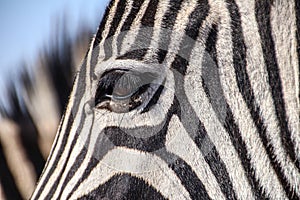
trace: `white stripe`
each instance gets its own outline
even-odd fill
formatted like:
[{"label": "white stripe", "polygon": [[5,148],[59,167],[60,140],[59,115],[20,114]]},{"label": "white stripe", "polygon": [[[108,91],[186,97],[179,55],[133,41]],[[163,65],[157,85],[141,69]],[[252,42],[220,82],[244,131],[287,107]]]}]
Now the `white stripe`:
[{"label": "white stripe", "polygon": [[97,166],[91,173],[88,179],[81,183],[81,184],[76,191],[72,196],[71,199],[75,199],[83,196],[82,191],[86,191],[88,194],[87,187],[89,191],[91,191],[99,186],[99,185],[104,183],[115,174],[120,173],[128,173],[136,177],[141,178],[158,190],[165,198],[172,199],[190,199],[188,193],[185,188],[181,184],[179,179],[163,160],[152,154],[147,153],[143,153],[135,150],[123,148],[117,148],[110,151]]},{"label": "white stripe", "polygon": [[[100,43],[97,45],[101,47],[99,53],[99,55],[105,54],[104,53],[104,51],[103,44],[109,32],[109,30],[113,20],[113,18],[116,12],[118,3],[119,1],[116,0],[113,5],[110,9],[109,14],[107,18],[107,20],[105,24],[104,29],[101,36],[102,36],[102,40],[98,42]],[[87,66],[82,66],[85,67],[86,67],[86,91],[90,92],[90,95],[92,95],[92,89],[91,91],[92,85],[91,86],[92,78],[93,77],[90,77],[92,54],[94,57],[93,52],[94,44],[96,40],[99,40],[99,38],[96,38],[96,34],[90,46],[89,52],[87,58]],[[98,55],[98,61],[100,58]],[[97,33],[99,30],[98,28]]]},{"label": "white stripe", "polygon": [[[165,61],[169,67],[171,63],[174,59],[175,54],[176,55],[179,50],[180,46],[180,42],[185,35],[184,29],[183,28],[188,24],[189,20],[189,16],[194,10],[197,5],[197,1],[193,0],[189,0],[191,1],[185,1],[183,2],[180,10],[177,16],[176,21],[174,25],[172,34],[170,38],[171,38],[170,44],[169,45],[168,51]],[[167,29],[166,32],[168,31]]]},{"label": "white stripe", "polygon": [[[116,13],[117,7],[118,4],[120,0],[115,0],[115,1],[112,7],[110,8],[108,17],[103,30],[102,35],[101,34],[102,40],[97,42],[99,42],[98,46],[99,45],[102,46],[105,40],[108,35],[110,28],[111,25],[114,17]],[[98,28],[97,33],[99,30]],[[93,47],[93,45],[90,46]]]},{"label": "white stripe", "polygon": [[162,27],[161,26],[164,15],[170,5],[169,0],[165,0],[163,1],[159,1],[158,7],[156,11],[155,19],[153,29],[153,33],[150,46],[150,50],[149,48],[147,54],[144,59],[145,60],[151,60],[151,56],[155,55],[155,53],[158,48],[159,39],[160,33],[164,30],[160,28]]},{"label": "white stripe", "polygon": [[[117,51],[118,47],[117,40],[118,36],[120,33],[122,27],[124,23],[125,22],[127,17],[130,13],[133,8],[132,6],[133,2],[132,0],[128,1],[127,0],[125,10],[121,20],[115,32],[113,37],[112,38],[108,38],[108,39],[112,39],[113,43],[112,41],[112,57],[114,57],[114,58],[118,56],[117,53],[118,53]],[[125,34],[123,33],[121,33],[121,34]],[[120,43],[119,45],[121,45]]]},{"label": "white stripe", "polygon": [[86,86],[85,91],[90,93],[91,95],[91,83],[92,77],[90,77],[91,65],[91,61],[93,53],[93,49],[94,43],[96,39],[95,36],[92,40],[87,56],[85,59],[86,59],[86,65],[82,65],[80,71],[80,73],[84,73],[81,71],[85,71],[81,69],[84,68],[82,67],[86,68],[86,76],[85,74],[86,78],[85,80]]},{"label": "white stripe", "polygon": [[[289,129],[291,132],[291,138],[295,146],[296,155],[300,162],[300,126],[299,113],[300,109],[299,98],[299,69],[297,51],[297,43],[295,35],[296,31],[296,22],[294,1],[282,1],[284,2],[275,1],[271,11],[271,20],[272,34],[274,41],[277,60],[282,84],[283,96]],[[276,148],[276,150],[282,150],[275,153],[282,164],[285,175],[288,179],[292,187],[296,192],[299,197],[300,195],[300,174],[294,163],[282,149]]]}]

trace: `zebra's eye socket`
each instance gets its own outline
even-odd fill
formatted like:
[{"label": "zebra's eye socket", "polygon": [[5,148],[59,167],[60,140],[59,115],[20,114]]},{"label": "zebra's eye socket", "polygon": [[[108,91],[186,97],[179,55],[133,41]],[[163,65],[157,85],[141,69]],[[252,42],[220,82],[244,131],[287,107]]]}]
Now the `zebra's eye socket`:
[{"label": "zebra's eye socket", "polygon": [[153,83],[156,78],[155,74],[147,72],[145,73],[139,73],[126,70],[113,70],[107,72],[103,74],[99,81],[98,86],[95,97],[95,104],[96,108],[101,109],[107,109],[113,112],[119,113],[123,113],[128,112],[140,106],[149,99],[151,95],[155,89],[157,84]]}]

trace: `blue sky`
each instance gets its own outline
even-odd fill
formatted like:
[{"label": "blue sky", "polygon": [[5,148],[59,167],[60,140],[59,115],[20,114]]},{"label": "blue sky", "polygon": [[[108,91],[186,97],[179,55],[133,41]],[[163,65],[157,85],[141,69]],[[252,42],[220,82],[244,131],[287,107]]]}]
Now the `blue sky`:
[{"label": "blue sky", "polygon": [[50,39],[52,34],[54,34],[55,23],[64,16],[67,16],[67,20],[70,30],[75,30],[79,23],[83,21],[87,22],[95,31],[107,4],[109,0],[50,0],[46,1],[36,0],[0,0],[0,101],[3,97],[3,91],[5,88],[5,83],[9,77],[12,80],[21,68],[20,62],[24,61],[30,64],[35,60],[39,51]]}]

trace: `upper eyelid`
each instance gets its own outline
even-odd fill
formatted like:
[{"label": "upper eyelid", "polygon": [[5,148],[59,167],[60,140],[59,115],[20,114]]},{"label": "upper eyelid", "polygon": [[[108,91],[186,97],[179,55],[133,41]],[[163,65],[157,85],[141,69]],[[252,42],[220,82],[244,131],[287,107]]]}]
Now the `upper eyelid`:
[{"label": "upper eyelid", "polygon": [[126,72],[126,71],[130,71],[130,69],[115,68],[111,69],[105,71],[101,74],[100,79],[106,75],[114,71],[117,71],[118,70]]},{"label": "upper eyelid", "polygon": [[93,70],[96,77],[98,81],[102,76],[110,71],[119,69],[122,70],[126,70],[138,72],[150,72],[160,74],[166,74],[167,67],[166,64],[144,63],[140,61],[130,60],[106,60],[108,61],[103,61],[95,66]]},{"label": "upper eyelid", "polygon": [[[122,71],[124,70],[121,69],[118,69],[114,70],[110,70],[105,72],[101,77],[98,83],[97,84],[97,88],[103,86],[101,87],[107,88],[110,86],[112,86],[118,83],[121,83],[118,81],[123,81],[122,78],[124,75],[132,81],[134,81],[136,80],[137,85],[141,84],[145,84],[157,82],[158,80],[158,83],[160,78],[159,74],[157,74],[150,72],[137,72],[129,70]],[[134,76],[138,77],[141,79],[134,79]],[[110,76],[109,77],[109,73],[115,73]],[[130,76],[131,73],[133,76]],[[129,72],[128,73],[128,74],[125,73]]]}]

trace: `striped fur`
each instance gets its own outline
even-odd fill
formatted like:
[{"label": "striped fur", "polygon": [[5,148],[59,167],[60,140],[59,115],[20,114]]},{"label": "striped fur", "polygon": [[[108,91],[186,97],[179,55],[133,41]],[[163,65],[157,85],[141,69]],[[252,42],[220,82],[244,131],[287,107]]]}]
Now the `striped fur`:
[{"label": "striped fur", "polygon": [[[109,5],[84,62],[76,77],[67,107],[45,168],[31,199],[300,199],[300,175],[299,92],[299,1],[286,1],[200,0],[132,0],[124,1],[113,0]],[[137,108],[120,113],[109,107],[104,108],[98,105],[99,93],[108,92],[101,88],[101,80],[113,73],[115,69],[137,73],[150,73],[157,74],[160,86],[152,91]],[[111,78],[103,85],[108,85],[115,80]],[[108,105],[114,106],[112,100]]]}]

